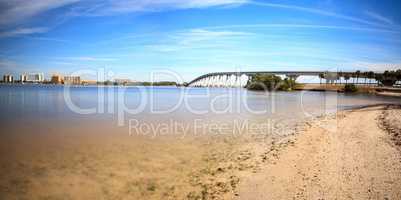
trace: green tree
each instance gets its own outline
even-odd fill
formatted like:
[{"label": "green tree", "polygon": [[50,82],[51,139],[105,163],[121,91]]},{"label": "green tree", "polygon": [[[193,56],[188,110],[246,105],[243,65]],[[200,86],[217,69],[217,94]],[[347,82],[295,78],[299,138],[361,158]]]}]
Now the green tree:
[{"label": "green tree", "polygon": [[378,85],[382,82],[383,78],[383,75],[381,74],[375,74],[375,80],[377,81],[377,85]]},{"label": "green tree", "polygon": [[325,77],[325,74],[323,73],[321,73],[319,74],[320,84],[322,84],[322,79],[326,78]]},{"label": "green tree", "polygon": [[295,80],[291,78],[285,78],[284,81],[281,77],[273,75],[267,74],[257,74],[253,76],[252,77],[246,87],[247,89],[252,90],[262,90],[266,91],[266,90],[270,91],[275,90],[287,91],[292,90],[295,88],[296,84]]},{"label": "green tree", "polygon": [[373,71],[369,71],[367,75],[368,78],[370,79],[374,79],[375,77],[375,73]]},{"label": "green tree", "polygon": [[401,81],[401,69],[398,69],[396,72],[396,77],[397,81]]},{"label": "green tree", "polygon": [[354,93],[358,91],[358,89],[355,84],[347,84],[346,86],[345,84],[344,91],[345,92],[350,93]]},{"label": "green tree", "polygon": [[350,75],[347,73],[345,73],[344,76],[345,82],[346,80],[346,84],[347,86],[349,79],[350,81]]},{"label": "green tree", "polygon": [[359,82],[359,78],[361,74],[361,71],[359,70],[358,69],[355,73],[356,80],[356,84],[360,83]]},{"label": "green tree", "polygon": [[339,84],[343,83],[341,81],[341,79],[344,75],[345,74],[341,71],[339,72],[338,72],[337,76],[338,74],[337,78],[338,76],[337,80],[339,80]]},{"label": "green tree", "polygon": [[378,84],[383,84],[385,86],[393,86],[397,81],[397,72],[395,71],[391,71],[385,70],[383,74],[378,74],[376,75],[376,79],[378,82]]},{"label": "green tree", "polygon": [[364,79],[364,85],[367,85],[367,82],[368,72],[363,72],[362,75]]}]

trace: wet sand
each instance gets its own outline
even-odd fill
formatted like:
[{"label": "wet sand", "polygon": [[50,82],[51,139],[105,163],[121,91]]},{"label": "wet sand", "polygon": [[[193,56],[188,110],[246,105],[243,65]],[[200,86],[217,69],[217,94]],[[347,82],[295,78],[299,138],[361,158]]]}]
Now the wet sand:
[{"label": "wet sand", "polygon": [[0,199],[237,199],[360,199],[401,199],[401,153],[397,148],[401,119],[400,108],[382,106],[342,112],[335,116],[328,116],[293,127],[287,127],[296,133],[283,136],[275,135],[243,135],[234,137],[227,135],[193,136],[181,137],[165,135],[154,138],[139,135],[129,136],[126,129],[118,130],[98,121],[92,124],[76,121],[68,123],[58,124],[47,121],[40,124],[28,123],[19,126],[12,124],[4,125],[5,129],[16,134],[3,134],[0,143]]}]

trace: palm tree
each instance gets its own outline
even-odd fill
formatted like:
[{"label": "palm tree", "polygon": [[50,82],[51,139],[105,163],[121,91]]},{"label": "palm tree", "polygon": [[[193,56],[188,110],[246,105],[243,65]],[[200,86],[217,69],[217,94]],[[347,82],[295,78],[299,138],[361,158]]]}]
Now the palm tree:
[{"label": "palm tree", "polygon": [[339,80],[339,84],[341,84],[341,79],[343,76],[343,72],[339,71],[341,72],[338,72],[338,76],[337,76]]},{"label": "palm tree", "polygon": [[346,86],[348,83],[349,78],[350,80],[350,75],[346,73],[344,76],[345,82],[346,80]]},{"label": "palm tree", "polygon": [[368,72],[363,72],[362,75],[364,78],[364,84],[366,87],[367,83],[367,80]]},{"label": "palm tree", "polygon": [[350,76],[352,79],[352,83],[355,84],[355,76],[356,78],[355,72],[351,72]]},{"label": "palm tree", "polygon": [[320,81],[320,86],[322,83],[322,79],[326,78],[325,77],[325,74],[324,73],[320,73],[319,75]]},{"label": "palm tree", "polygon": [[381,74],[375,74],[375,80],[377,81],[377,85],[378,87],[383,79],[383,75]]},{"label": "palm tree", "polygon": [[367,75],[367,76],[370,80],[374,78],[375,77],[375,73],[373,71],[369,71]]},{"label": "palm tree", "polygon": [[362,71],[358,70],[355,72],[356,78],[356,84],[358,84],[359,80],[359,79],[361,72]]},{"label": "palm tree", "polygon": [[399,83],[401,80],[401,69],[398,69],[396,72],[396,78]]},{"label": "palm tree", "polygon": [[382,80],[381,82],[386,86],[393,86],[397,81],[397,76],[396,71],[385,71],[383,74]]}]

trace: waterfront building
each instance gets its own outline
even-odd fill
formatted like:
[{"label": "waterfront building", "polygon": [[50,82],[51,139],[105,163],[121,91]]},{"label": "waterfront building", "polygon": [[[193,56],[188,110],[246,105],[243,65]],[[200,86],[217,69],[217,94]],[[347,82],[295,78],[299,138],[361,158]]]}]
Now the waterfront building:
[{"label": "waterfront building", "polygon": [[79,76],[65,76],[64,79],[64,84],[73,85],[79,85],[81,84],[81,80]]},{"label": "waterfront building", "polygon": [[63,78],[59,75],[53,75],[51,78],[51,83],[54,84],[61,84],[63,82]]},{"label": "waterfront building", "polygon": [[27,81],[27,76],[28,75],[22,74],[20,76],[20,82],[23,83]]},{"label": "waterfront building", "polygon": [[26,82],[39,83],[40,83],[44,81],[44,77],[43,73],[30,73],[32,74],[23,75],[26,76]]},{"label": "waterfront building", "polygon": [[6,83],[12,83],[14,80],[12,75],[6,74],[8,75],[4,75],[3,78],[3,82]]}]

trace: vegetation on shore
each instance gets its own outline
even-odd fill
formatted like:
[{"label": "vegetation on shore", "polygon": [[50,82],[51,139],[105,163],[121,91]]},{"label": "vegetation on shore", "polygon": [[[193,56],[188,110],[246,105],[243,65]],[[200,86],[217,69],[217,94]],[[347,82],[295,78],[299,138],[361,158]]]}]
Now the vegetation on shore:
[{"label": "vegetation on shore", "polygon": [[179,84],[175,82],[167,81],[163,81],[159,82],[139,82],[140,85],[145,86],[178,86]]},{"label": "vegetation on shore", "polygon": [[267,74],[256,74],[249,80],[246,86],[246,88],[250,90],[269,91],[277,90],[280,91],[291,91],[295,89],[296,83],[294,79],[288,78],[283,79],[280,77],[275,75]]},{"label": "vegetation on shore", "polygon": [[133,86],[179,86],[181,85],[175,82],[168,81],[154,82],[127,82],[123,83],[108,81],[104,81],[106,82],[97,82],[97,85],[113,85],[118,86],[116,85]]},{"label": "vegetation on shore", "polygon": [[[388,71],[388,70],[384,71],[384,73],[376,73],[372,71],[363,72],[359,71],[360,70],[351,73],[349,72],[327,73],[323,73],[319,75],[320,80],[321,79],[327,79],[327,78],[335,81],[340,80],[340,77],[343,77],[345,81],[345,84],[348,85],[351,78],[354,80],[351,84],[355,84],[360,83],[359,79],[364,79],[364,83],[367,84],[368,79],[372,80],[373,79],[377,81],[377,84],[381,84],[385,86],[393,86],[397,81],[401,81],[401,69],[397,69],[399,70]],[[321,80],[320,83],[322,83]]]},{"label": "vegetation on shore", "polygon": [[358,89],[355,84],[346,84],[344,87],[344,92],[349,93],[354,93],[358,91]]}]

